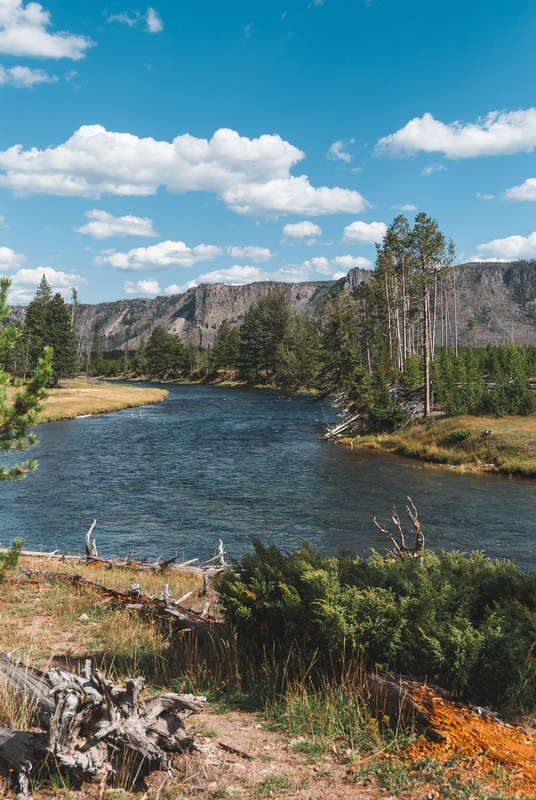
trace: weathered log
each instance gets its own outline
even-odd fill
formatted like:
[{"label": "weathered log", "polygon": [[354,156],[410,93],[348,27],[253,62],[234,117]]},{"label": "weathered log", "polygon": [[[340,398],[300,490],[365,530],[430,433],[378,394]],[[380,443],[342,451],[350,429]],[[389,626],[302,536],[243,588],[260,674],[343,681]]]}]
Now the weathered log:
[{"label": "weathered log", "polygon": [[[386,673],[382,674],[368,674],[367,678],[372,701],[377,714],[383,716],[387,715],[396,727],[407,728],[416,727],[424,732],[425,736],[430,740],[436,742],[442,742],[446,740],[446,736],[432,725],[433,707],[429,697],[424,690],[428,687],[418,682],[404,676]],[[448,696],[447,692],[434,686],[434,691]]]},{"label": "weathered log", "polygon": [[31,578],[39,578],[46,581],[58,581],[78,587],[86,588],[125,607],[142,612],[151,612],[160,618],[169,620],[172,616],[175,627],[181,630],[194,631],[199,638],[217,637],[227,630],[226,626],[205,614],[174,605],[172,609],[166,600],[147,596],[142,594],[140,584],[132,584],[130,593],[125,593],[90,580],[76,574],[34,570],[23,568],[19,573]]},{"label": "weathered log", "polygon": [[104,783],[112,773],[123,773],[130,788],[144,771],[153,768],[169,769],[171,754],[195,747],[195,741],[185,733],[183,719],[203,709],[205,698],[167,693],[143,700],[140,696],[144,686],[143,677],[127,680],[124,687],[115,686],[97,670],[92,674],[90,661],[86,661],[83,676],[75,675],[60,669],[53,669],[45,674],[26,667],[4,655],[0,657],[2,680],[34,708],[42,727],[40,731],[19,731],[0,725],[0,759],[12,773],[19,776],[20,797],[28,797],[28,775],[43,763],[48,754],[52,755],[62,772],[87,781]]}]

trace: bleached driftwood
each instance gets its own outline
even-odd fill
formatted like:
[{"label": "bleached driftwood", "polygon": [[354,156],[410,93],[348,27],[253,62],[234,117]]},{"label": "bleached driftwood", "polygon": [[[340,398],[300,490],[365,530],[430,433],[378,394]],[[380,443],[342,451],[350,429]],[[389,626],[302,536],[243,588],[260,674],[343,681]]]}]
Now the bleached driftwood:
[{"label": "bleached driftwood", "polygon": [[87,781],[104,783],[113,774],[124,776],[125,788],[132,789],[139,776],[153,768],[170,769],[172,753],[202,748],[184,731],[184,718],[203,709],[206,698],[167,693],[141,700],[144,683],[143,677],[127,680],[124,687],[116,686],[106,679],[99,670],[92,671],[91,662],[87,659],[82,677],[56,668],[45,673],[22,665],[4,655],[0,655],[0,678],[8,689],[21,696],[29,707],[34,710],[41,729],[29,731],[19,731],[0,725],[0,761],[18,777],[20,797],[28,797],[28,775],[39,768],[50,754],[63,773]]},{"label": "bleached driftwood", "polygon": [[[97,523],[95,518],[85,536],[85,556],[79,555],[64,554],[58,549],[49,552],[22,550],[20,555],[36,558],[42,558],[46,560],[71,561],[96,566],[101,565],[107,568],[123,568],[136,571],[162,572],[171,571],[183,571],[203,577],[206,571],[210,576],[216,574],[225,568],[225,549],[220,538],[215,555],[197,566],[192,566],[200,559],[196,557],[177,564],[178,554],[162,561],[159,557],[155,562],[137,561],[129,557],[121,559],[109,559],[99,555],[95,538],[90,538]],[[0,552],[7,552],[8,548],[0,547]]]},{"label": "bleached driftwood", "polygon": [[21,568],[21,574],[29,578],[47,581],[58,581],[78,587],[85,588],[124,607],[137,611],[151,613],[158,617],[169,621],[171,617],[176,628],[185,632],[194,632],[199,639],[218,638],[227,629],[224,624],[205,614],[180,606],[192,593],[188,593],[177,601],[172,601],[170,597],[157,598],[144,595],[139,584],[132,584],[130,592],[123,592],[85,578],[80,575],[68,573],[36,570]]}]

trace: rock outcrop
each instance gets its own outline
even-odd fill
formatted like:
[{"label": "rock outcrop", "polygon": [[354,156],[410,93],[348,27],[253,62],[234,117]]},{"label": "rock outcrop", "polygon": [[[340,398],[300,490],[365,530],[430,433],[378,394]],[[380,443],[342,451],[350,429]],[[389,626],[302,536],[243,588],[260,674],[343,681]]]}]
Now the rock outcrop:
[{"label": "rock outcrop", "polygon": [[[78,325],[83,351],[100,333],[104,350],[117,350],[123,348],[128,340],[130,349],[138,348],[142,338],[148,339],[153,328],[160,324],[186,341],[205,346],[211,344],[222,321],[227,318],[234,324],[240,324],[248,308],[270,292],[285,289],[293,307],[300,314],[315,313],[323,298],[340,287],[350,292],[357,285],[370,279],[371,271],[353,269],[343,278],[337,281],[290,283],[261,282],[238,286],[219,284],[201,285],[182,294],[150,299],[136,299],[80,306]],[[461,345],[471,341],[476,345],[513,341],[517,344],[536,344],[536,261],[514,262],[470,262],[457,266],[457,294],[458,340]],[[25,311],[23,307],[13,307],[10,320],[23,320]],[[471,332],[467,327],[470,320],[475,323]]]}]

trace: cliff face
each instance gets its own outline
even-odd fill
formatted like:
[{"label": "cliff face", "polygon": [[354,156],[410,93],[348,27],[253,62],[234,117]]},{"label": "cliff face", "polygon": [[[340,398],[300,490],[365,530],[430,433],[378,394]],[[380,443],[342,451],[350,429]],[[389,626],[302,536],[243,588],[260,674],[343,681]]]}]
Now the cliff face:
[{"label": "cliff face", "polygon": [[[101,334],[105,350],[121,349],[129,340],[132,350],[138,347],[142,337],[147,339],[155,326],[163,325],[186,341],[206,346],[211,344],[222,321],[227,318],[234,324],[240,324],[248,308],[269,293],[279,289],[287,290],[293,308],[300,314],[315,313],[324,296],[340,287],[348,291],[370,278],[370,271],[354,269],[339,281],[311,282],[288,284],[265,282],[236,286],[220,284],[202,285],[180,295],[150,299],[136,299],[81,306],[78,325],[84,348],[92,343],[96,334]],[[457,266],[457,311],[459,344],[466,344],[470,336],[475,345],[513,341],[518,344],[536,343],[536,261],[529,262],[467,263]],[[13,307],[10,319],[22,321],[26,310],[22,307]],[[466,325],[470,319],[474,321],[474,330],[470,335]]]}]

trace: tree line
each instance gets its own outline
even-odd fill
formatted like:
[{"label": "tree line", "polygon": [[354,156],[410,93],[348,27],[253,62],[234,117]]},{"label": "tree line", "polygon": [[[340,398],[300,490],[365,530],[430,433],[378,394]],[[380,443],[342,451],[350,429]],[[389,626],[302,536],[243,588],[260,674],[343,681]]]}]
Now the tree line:
[{"label": "tree line", "polygon": [[294,390],[314,390],[321,394],[344,393],[348,407],[370,426],[393,428],[408,418],[403,393],[412,390],[421,398],[424,417],[430,416],[434,403],[452,413],[536,414],[536,392],[530,379],[536,375],[536,349],[505,344],[486,348],[458,347],[457,293],[453,243],[444,236],[435,220],[420,212],[412,227],[402,214],[395,219],[377,248],[376,269],[351,292],[339,289],[328,294],[314,315],[299,315],[292,307],[288,289],[277,286],[248,310],[239,326],[224,319],[211,347],[199,347],[158,325],[136,350],[127,343],[122,350],[103,352],[102,336],[96,331],[91,352],[79,360],[75,333],[77,309],[76,293],[69,309],[59,294],[53,296],[45,276],[27,310],[25,322],[19,329],[15,345],[0,358],[5,370],[21,377],[32,375],[44,345],[54,348],[53,381],[75,375],[79,369],[98,375],[142,376],[163,380],[236,380]]}]

